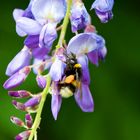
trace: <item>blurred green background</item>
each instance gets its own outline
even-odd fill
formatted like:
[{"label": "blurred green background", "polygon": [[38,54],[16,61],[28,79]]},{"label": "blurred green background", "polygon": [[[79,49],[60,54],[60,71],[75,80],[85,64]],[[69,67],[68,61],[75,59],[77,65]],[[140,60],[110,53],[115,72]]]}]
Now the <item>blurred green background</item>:
[{"label": "blurred green background", "polygon": [[[140,21],[139,0],[129,1],[116,0],[114,8],[114,19],[107,24],[101,24],[93,11],[89,13],[92,15],[92,20],[98,31],[106,40],[108,51],[105,63],[101,63],[98,68],[90,64],[91,80],[91,90],[94,97],[95,107],[95,113],[83,113],[76,104],[73,98],[68,99],[63,101],[62,107],[57,121],[54,121],[50,110],[50,98],[49,96],[44,108],[42,117],[41,128],[38,132],[39,140],[114,140],[140,140]],[[2,88],[2,85],[7,78],[5,75],[5,70],[7,65],[10,61],[21,48],[23,45],[23,38],[18,37],[15,31],[15,24],[11,14],[14,8],[26,8],[28,1],[22,0],[1,0],[0,9],[0,73],[1,75],[0,82],[0,140],[12,140],[16,134],[17,134],[23,130],[12,124],[9,119],[12,114],[22,118],[24,117],[24,113],[16,110],[11,104],[12,99],[7,95],[7,91]],[[33,74],[22,87],[24,89],[28,89],[32,91],[40,91],[35,82]],[[93,1],[94,0],[85,0],[85,5],[89,10]]]}]

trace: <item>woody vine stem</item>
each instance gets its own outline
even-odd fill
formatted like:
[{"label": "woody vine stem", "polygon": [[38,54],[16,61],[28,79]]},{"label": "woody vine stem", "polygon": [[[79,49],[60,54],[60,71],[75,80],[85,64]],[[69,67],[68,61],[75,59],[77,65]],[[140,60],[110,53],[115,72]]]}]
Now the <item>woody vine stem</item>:
[{"label": "woody vine stem", "polygon": [[[41,101],[39,105],[39,106],[35,119],[33,126],[32,125],[31,133],[28,140],[37,139],[37,130],[40,124],[41,120],[41,116],[44,104],[46,100],[47,95],[48,95],[51,82],[51,78],[49,74],[47,76],[47,84],[44,90],[43,89]],[[70,11],[72,4],[72,0],[67,0],[67,10],[66,15],[63,22],[62,27],[62,28],[60,36],[58,43],[56,47],[56,49],[60,48],[64,39],[66,32],[69,21]]]}]

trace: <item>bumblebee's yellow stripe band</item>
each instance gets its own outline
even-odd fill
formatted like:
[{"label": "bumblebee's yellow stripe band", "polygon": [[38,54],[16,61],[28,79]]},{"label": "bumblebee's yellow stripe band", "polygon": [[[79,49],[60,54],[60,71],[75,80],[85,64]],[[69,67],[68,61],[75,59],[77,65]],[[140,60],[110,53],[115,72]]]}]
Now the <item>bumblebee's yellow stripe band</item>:
[{"label": "bumblebee's yellow stripe band", "polygon": [[74,67],[75,68],[81,68],[82,67],[81,64],[77,63],[79,64],[75,64]]}]

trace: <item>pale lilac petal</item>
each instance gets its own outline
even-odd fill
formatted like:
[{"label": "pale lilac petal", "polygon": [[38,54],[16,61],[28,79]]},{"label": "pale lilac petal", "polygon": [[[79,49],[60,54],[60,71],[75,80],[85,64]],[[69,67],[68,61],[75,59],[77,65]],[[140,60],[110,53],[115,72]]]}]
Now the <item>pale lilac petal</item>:
[{"label": "pale lilac petal", "polygon": [[23,16],[23,15],[25,11],[21,9],[14,9],[13,13],[13,17],[15,21],[16,21]]},{"label": "pale lilac petal", "polygon": [[105,23],[109,21],[109,20],[113,18],[113,16],[112,9],[114,4],[114,0],[95,0],[93,4],[92,5],[91,9],[95,9],[95,11],[97,15],[101,21],[101,22]]},{"label": "pale lilac petal", "polygon": [[60,60],[57,58],[56,58],[50,69],[50,72],[49,73],[53,81],[59,81],[62,77],[63,73],[64,75],[65,64],[66,63],[64,63]]},{"label": "pale lilac petal", "polygon": [[23,48],[12,60],[8,65],[6,71],[6,75],[11,76],[12,75],[24,67],[29,65],[31,60],[31,54],[29,49],[27,48]]},{"label": "pale lilac petal", "polygon": [[63,18],[65,14],[66,10],[66,1],[64,0],[37,0],[33,3],[32,8],[32,12],[36,20],[40,21],[38,22],[46,20],[46,22],[50,20],[51,21],[56,22],[60,22]]},{"label": "pale lilac petal", "polygon": [[89,84],[90,82],[90,77],[88,65],[88,59],[86,55],[85,55],[78,57],[77,61],[78,59],[78,63],[80,63],[82,67],[82,82],[85,84]]},{"label": "pale lilac petal", "polygon": [[71,12],[71,18],[70,16],[72,28],[72,32],[76,32],[77,30],[84,29],[89,23],[90,25],[90,18],[88,13],[83,3],[81,2],[75,2],[72,7]]},{"label": "pale lilac petal", "polygon": [[36,21],[32,19],[24,17],[22,17],[18,19],[17,22],[17,26],[23,31],[29,35],[35,35],[39,34],[42,28],[42,26]]},{"label": "pale lilac petal", "polygon": [[16,32],[19,36],[23,37],[27,35],[27,33],[26,33],[16,25]]},{"label": "pale lilac petal", "polygon": [[93,99],[91,93],[89,89],[89,86],[84,84],[83,83],[80,91],[80,88],[76,94],[75,92],[75,99],[77,103],[81,109],[82,111],[87,112],[93,112],[94,108],[94,104]]},{"label": "pale lilac petal", "polygon": [[103,42],[104,41],[102,37],[94,33],[83,33],[79,34],[72,38],[69,43],[67,48],[67,52],[70,53],[72,52],[73,53],[77,55],[77,56],[80,55],[88,53],[95,50],[99,48],[101,46],[97,43],[99,42]]},{"label": "pale lilac petal", "polygon": [[52,94],[51,107],[52,113],[55,120],[57,120],[58,113],[59,113],[62,101],[62,97],[60,95],[56,94]]},{"label": "pale lilac petal", "polygon": [[39,43],[41,47],[45,47],[50,50],[52,46],[53,43],[57,37],[56,24],[49,23],[47,24],[42,28],[39,39]]}]

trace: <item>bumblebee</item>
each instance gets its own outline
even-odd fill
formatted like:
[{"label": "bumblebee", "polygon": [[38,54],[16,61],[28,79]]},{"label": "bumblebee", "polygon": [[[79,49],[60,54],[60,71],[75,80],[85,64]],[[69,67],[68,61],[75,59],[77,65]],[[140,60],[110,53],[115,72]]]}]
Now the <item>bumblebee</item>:
[{"label": "bumblebee", "polygon": [[67,98],[71,96],[76,92],[79,87],[80,89],[81,81],[80,83],[82,76],[82,69],[81,65],[77,62],[76,56],[72,53],[70,54],[65,54],[66,56],[66,67],[64,73],[64,77],[63,75],[62,81],[59,82],[59,84],[60,94],[63,96],[61,97]]}]

